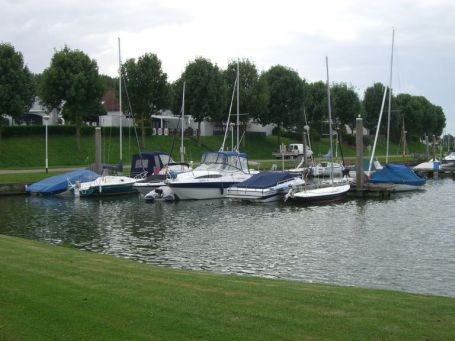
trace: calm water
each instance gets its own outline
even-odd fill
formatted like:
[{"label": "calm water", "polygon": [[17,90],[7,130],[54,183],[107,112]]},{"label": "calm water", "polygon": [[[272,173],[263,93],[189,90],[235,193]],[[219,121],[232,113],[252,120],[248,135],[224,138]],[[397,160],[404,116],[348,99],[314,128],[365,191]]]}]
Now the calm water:
[{"label": "calm water", "polygon": [[139,261],[177,268],[204,270],[220,273],[251,274],[261,276],[399,290],[422,293],[455,296],[455,181],[447,179],[428,183],[426,191],[400,195],[388,200],[349,200],[338,204],[326,206],[301,207],[290,204],[247,204],[221,200],[147,204],[137,196],[105,199],[41,198],[23,196],[0,198],[0,233],[40,240],[56,244],[71,244],[78,248],[134,259]]}]

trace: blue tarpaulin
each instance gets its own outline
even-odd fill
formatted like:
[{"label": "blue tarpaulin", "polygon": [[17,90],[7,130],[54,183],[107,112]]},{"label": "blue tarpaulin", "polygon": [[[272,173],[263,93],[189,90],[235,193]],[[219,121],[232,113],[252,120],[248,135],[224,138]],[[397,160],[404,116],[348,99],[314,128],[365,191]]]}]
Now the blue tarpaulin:
[{"label": "blue tarpaulin", "polygon": [[247,188],[262,189],[274,186],[281,182],[291,179],[295,178],[297,175],[287,172],[263,172],[256,174],[244,181],[235,185],[235,187],[240,188]]},{"label": "blue tarpaulin", "polygon": [[390,183],[397,184],[406,184],[416,186],[421,186],[425,184],[426,180],[420,177],[413,172],[408,166],[400,164],[386,164],[382,169],[377,171],[370,176],[369,182],[375,184],[386,184]]},{"label": "blue tarpaulin", "polygon": [[50,177],[42,180],[31,185],[26,188],[26,192],[30,193],[34,193],[44,195],[48,195],[57,194],[63,192],[68,189],[69,182],[74,183],[77,181],[84,182],[91,181],[99,177],[99,174],[88,170],[76,170],[70,172]]}]

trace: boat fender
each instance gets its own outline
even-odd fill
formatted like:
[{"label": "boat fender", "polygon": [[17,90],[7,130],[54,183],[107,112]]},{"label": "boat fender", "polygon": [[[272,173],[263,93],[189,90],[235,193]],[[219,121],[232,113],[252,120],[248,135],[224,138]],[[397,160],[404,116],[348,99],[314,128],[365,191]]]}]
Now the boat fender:
[{"label": "boat fender", "polygon": [[223,189],[222,184],[220,190],[221,195],[224,195],[224,187]]}]

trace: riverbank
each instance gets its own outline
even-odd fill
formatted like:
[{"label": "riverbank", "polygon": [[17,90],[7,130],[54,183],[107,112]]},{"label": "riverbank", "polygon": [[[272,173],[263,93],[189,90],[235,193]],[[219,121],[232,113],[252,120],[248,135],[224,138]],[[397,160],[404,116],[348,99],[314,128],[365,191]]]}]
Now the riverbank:
[{"label": "riverbank", "polygon": [[88,252],[0,235],[0,339],[132,339],[145,338],[168,339],[317,339],[453,339],[455,335],[455,298],[417,295],[398,292],[302,283],[295,281],[271,280],[245,276],[225,276],[202,272],[175,270]]}]

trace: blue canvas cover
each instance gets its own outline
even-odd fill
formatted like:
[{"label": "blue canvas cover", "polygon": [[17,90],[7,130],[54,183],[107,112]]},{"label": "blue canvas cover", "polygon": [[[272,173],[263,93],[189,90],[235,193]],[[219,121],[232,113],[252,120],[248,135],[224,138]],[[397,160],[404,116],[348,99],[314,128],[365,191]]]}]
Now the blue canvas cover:
[{"label": "blue canvas cover", "polygon": [[34,193],[44,195],[48,195],[57,194],[63,192],[68,189],[69,182],[74,183],[77,181],[84,182],[91,181],[99,177],[99,174],[96,173],[89,170],[74,170],[66,173],[50,177],[42,180],[31,185],[26,187],[26,192],[30,193]]},{"label": "blue canvas cover", "polygon": [[296,175],[289,172],[263,172],[256,174],[244,181],[234,186],[240,188],[244,188],[263,189],[275,186],[276,185],[281,182],[292,179],[296,177]]},{"label": "blue canvas cover", "polygon": [[420,177],[413,172],[408,166],[401,164],[385,164],[382,170],[378,170],[370,177],[369,182],[375,184],[384,184],[388,183],[399,184],[406,184],[416,186],[421,186],[425,184],[426,180]]}]

